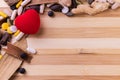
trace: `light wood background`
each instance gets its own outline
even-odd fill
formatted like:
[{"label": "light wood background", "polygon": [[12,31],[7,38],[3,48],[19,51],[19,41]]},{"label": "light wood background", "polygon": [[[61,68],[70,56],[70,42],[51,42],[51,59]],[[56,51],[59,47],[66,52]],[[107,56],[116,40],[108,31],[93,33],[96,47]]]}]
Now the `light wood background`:
[{"label": "light wood background", "polygon": [[[33,47],[37,49],[38,50],[38,54],[34,55],[34,56],[30,64],[26,63],[24,63],[22,67],[26,68],[27,72],[27,75],[15,74],[11,80],[120,80],[120,9],[118,9],[113,11],[111,10],[107,11],[94,16],[82,15],[77,16],[70,18],[67,17],[62,14],[58,13],[55,13],[56,17],[55,18],[51,18],[46,15],[47,14],[41,15],[41,29],[39,33],[35,35],[33,35],[28,38],[28,45]],[[26,40],[20,41],[23,45],[27,44]],[[5,8],[9,8],[5,5],[4,6],[3,4],[1,9]],[[24,49],[26,47],[20,47]]]}]

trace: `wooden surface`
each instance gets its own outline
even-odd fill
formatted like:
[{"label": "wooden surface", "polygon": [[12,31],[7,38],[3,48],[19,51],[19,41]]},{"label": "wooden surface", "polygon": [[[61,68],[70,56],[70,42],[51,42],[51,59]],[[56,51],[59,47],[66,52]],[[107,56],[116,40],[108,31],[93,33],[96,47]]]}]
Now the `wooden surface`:
[{"label": "wooden surface", "polygon": [[[119,46],[120,40],[120,13],[120,9],[118,9],[113,11],[111,10],[107,11],[94,16],[82,15],[77,16],[70,18],[67,17],[62,14],[56,13],[55,12],[56,16],[55,18],[51,18],[46,15],[41,15],[41,30],[38,34],[30,36],[29,40],[33,39],[32,42],[34,43],[28,45],[36,48],[38,52],[38,54],[34,55],[34,56],[30,64],[26,63],[24,63],[22,67],[26,68],[27,72],[27,74],[26,75],[16,74],[10,79],[13,80],[120,80],[120,44]],[[27,45],[26,40],[23,40],[18,43],[22,43],[18,46],[24,49],[28,46]]]}]

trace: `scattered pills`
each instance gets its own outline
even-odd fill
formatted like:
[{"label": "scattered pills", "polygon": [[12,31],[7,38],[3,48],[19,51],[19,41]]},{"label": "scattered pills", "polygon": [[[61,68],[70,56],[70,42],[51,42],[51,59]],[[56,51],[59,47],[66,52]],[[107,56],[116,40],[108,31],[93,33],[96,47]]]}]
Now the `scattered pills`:
[{"label": "scattered pills", "polygon": [[1,25],[2,29],[3,30],[7,30],[10,25],[8,24],[10,23],[4,23]]},{"label": "scattered pills", "polygon": [[48,14],[48,16],[53,17],[54,16],[54,12],[53,11],[49,11]]},{"label": "scattered pills", "polygon": [[62,10],[62,14],[63,13],[65,14],[69,12],[69,8],[65,6],[64,7]]},{"label": "scattered pills", "polygon": [[37,51],[33,48],[29,47],[27,48],[27,52],[32,54],[36,54]]},{"label": "scattered pills", "polygon": [[11,18],[9,19],[14,20],[17,14],[17,10],[14,10],[12,13]]}]

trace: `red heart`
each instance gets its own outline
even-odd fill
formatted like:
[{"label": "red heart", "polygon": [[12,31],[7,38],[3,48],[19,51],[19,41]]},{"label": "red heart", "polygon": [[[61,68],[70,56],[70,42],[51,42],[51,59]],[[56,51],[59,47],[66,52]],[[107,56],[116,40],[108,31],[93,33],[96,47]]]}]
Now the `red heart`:
[{"label": "red heart", "polygon": [[15,20],[15,24],[18,29],[24,33],[29,34],[33,34],[37,33],[38,29],[39,31],[40,23],[40,16],[39,15],[35,10],[31,9],[29,10],[28,10],[24,13],[16,18]]}]

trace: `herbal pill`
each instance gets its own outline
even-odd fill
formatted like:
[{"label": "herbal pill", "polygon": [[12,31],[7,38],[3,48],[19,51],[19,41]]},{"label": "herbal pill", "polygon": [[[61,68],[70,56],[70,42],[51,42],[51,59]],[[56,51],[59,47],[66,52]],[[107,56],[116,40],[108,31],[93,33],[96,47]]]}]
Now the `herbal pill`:
[{"label": "herbal pill", "polygon": [[17,31],[17,27],[13,25],[11,26],[10,27],[10,31],[14,33]]},{"label": "herbal pill", "polygon": [[20,30],[17,30],[14,34],[14,36],[17,36],[20,32]]},{"label": "herbal pill", "polygon": [[116,8],[120,7],[120,3],[118,2],[114,3],[111,7],[111,9],[118,9]]},{"label": "herbal pill", "polygon": [[21,3],[21,7],[22,5],[23,7],[28,4],[31,0],[25,0]]},{"label": "herbal pill", "polygon": [[19,8],[22,2],[22,0],[21,0],[16,4],[16,8]]},{"label": "herbal pill", "polygon": [[23,11],[23,6],[20,6],[18,9],[18,15],[21,15]]},{"label": "herbal pill", "polygon": [[0,16],[5,17],[3,18],[7,18],[7,15],[3,12],[0,11]]},{"label": "herbal pill", "polygon": [[12,23],[8,17],[7,22],[9,25],[12,25]]},{"label": "herbal pill", "polygon": [[28,59],[28,55],[25,53],[21,53],[20,58],[24,59],[24,60]]},{"label": "herbal pill", "polygon": [[0,55],[0,60],[2,57],[2,55]]},{"label": "herbal pill", "polygon": [[54,12],[53,11],[49,11],[48,14],[48,16],[53,17],[54,16]]},{"label": "herbal pill", "polygon": [[72,12],[70,12],[66,13],[67,16],[70,17],[74,15]]},{"label": "herbal pill", "polygon": [[23,34],[25,33],[21,32],[14,38],[18,41],[25,35]]},{"label": "herbal pill", "polygon": [[95,0],[87,0],[88,4],[92,4],[94,1]]},{"label": "herbal pill", "polygon": [[62,10],[62,14],[63,13],[65,14],[69,12],[69,8],[65,6],[64,7]]},{"label": "herbal pill", "polygon": [[14,20],[17,14],[17,10],[14,10],[12,13],[11,18],[9,19]]},{"label": "herbal pill", "polygon": [[2,11],[10,17],[12,14],[12,12],[6,9],[5,9]]},{"label": "herbal pill", "polygon": [[8,27],[7,30],[8,33],[10,34],[14,33],[10,30],[10,27]]},{"label": "herbal pill", "polygon": [[28,53],[36,54],[34,53],[38,52],[34,49],[30,47],[27,48]]},{"label": "herbal pill", "polygon": [[26,72],[27,71],[23,68],[19,68],[18,71],[19,72],[22,74],[25,74]]},{"label": "herbal pill", "polygon": [[2,16],[0,16],[0,21],[4,19],[4,17]]},{"label": "herbal pill", "polygon": [[17,9],[16,6],[16,4],[13,5],[9,7],[13,10]]},{"label": "herbal pill", "polygon": [[106,0],[111,4],[112,4],[116,1],[113,0]]},{"label": "herbal pill", "polygon": [[45,4],[41,4],[43,5],[40,5],[40,13],[43,14],[45,9]]},{"label": "herbal pill", "polygon": [[55,4],[51,6],[50,5],[50,9],[56,12],[61,12],[63,8],[64,7],[59,4]]},{"label": "herbal pill", "polygon": [[10,23],[3,23],[1,27],[2,27],[2,30],[7,30],[10,25],[8,24]]}]

